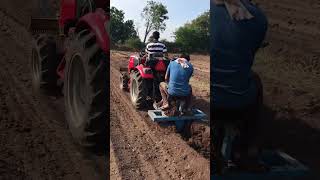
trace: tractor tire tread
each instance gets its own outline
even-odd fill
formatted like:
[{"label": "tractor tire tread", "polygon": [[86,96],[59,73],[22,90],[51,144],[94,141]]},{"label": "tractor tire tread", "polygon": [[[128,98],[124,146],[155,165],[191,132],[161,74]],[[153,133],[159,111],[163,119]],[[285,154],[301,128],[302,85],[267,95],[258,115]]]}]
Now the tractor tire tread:
[{"label": "tractor tire tread", "polygon": [[135,108],[138,109],[142,109],[145,105],[146,104],[145,101],[146,97],[143,91],[144,81],[143,79],[139,73],[140,72],[135,72],[133,75],[133,80],[134,78],[137,82],[137,88],[138,86],[137,91],[138,89],[136,101],[134,103]]},{"label": "tractor tire tread", "polygon": [[60,88],[57,85],[58,76],[56,72],[57,66],[58,68],[58,63],[56,51],[56,43],[53,37],[49,35],[45,34],[40,34],[37,39],[34,39],[34,42],[33,49],[38,56],[40,65],[40,74],[41,78],[39,87],[46,93],[50,93],[55,92]]},{"label": "tractor tire tread", "polygon": [[[84,66],[87,68],[86,72],[87,82],[86,86],[90,87],[91,90],[87,93],[88,99],[87,119],[84,119],[84,123],[82,128],[78,128],[73,125],[71,118],[75,118],[70,114],[68,118],[69,127],[73,135],[77,140],[80,145],[86,148],[96,151],[96,150],[106,152],[107,143],[107,122],[108,110],[106,105],[106,101],[108,94],[105,92],[108,92],[107,82],[108,80],[106,74],[107,74],[106,57],[102,51],[96,43],[96,42],[89,48],[84,45],[93,38],[91,32],[87,30],[82,30],[73,41],[72,46],[72,51],[68,58],[68,60],[71,60],[73,54],[78,53],[82,57]],[[70,65],[67,60],[67,69]]]}]

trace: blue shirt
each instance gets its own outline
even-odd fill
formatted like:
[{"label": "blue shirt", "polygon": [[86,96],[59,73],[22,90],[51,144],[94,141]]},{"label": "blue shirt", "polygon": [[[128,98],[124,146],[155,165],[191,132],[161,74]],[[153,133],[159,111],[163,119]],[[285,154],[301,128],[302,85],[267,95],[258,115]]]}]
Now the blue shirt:
[{"label": "blue shirt", "polygon": [[167,69],[167,73],[169,77],[168,92],[171,96],[186,96],[190,95],[191,89],[189,85],[189,81],[193,73],[193,67],[191,63],[189,62],[187,62],[188,68],[183,68],[180,64],[175,61],[171,61]]},{"label": "blue shirt", "polygon": [[247,0],[242,0],[244,5],[255,18],[240,21],[232,20],[227,10],[224,5],[216,5],[211,2],[211,48],[211,94],[214,107],[227,108],[235,108],[242,107],[254,102],[257,92],[257,88],[252,76],[252,72],[251,68],[253,64],[256,51],[258,50],[265,37],[268,24],[267,20],[263,12]]}]

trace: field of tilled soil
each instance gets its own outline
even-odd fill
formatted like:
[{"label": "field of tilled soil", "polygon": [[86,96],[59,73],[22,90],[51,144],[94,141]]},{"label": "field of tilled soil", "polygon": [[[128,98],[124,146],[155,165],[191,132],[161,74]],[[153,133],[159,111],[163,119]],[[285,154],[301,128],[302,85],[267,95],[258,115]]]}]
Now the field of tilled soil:
[{"label": "field of tilled soil", "polygon": [[319,60],[320,50],[320,20],[319,16],[320,12],[320,0],[255,0],[268,16],[270,26],[269,27],[268,39],[267,40],[270,44],[273,53],[280,55],[295,57],[299,56],[303,57],[312,58]]},{"label": "field of tilled soil", "polygon": [[89,179],[106,179],[106,157],[90,155],[84,152],[75,144],[67,127],[64,117],[64,110],[62,98],[57,99],[32,93],[29,58],[31,50],[31,38],[26,27],[29,23],[30,15],[29,3],[25,3],[17,1],[0,1],[0,10],[0,133],[0,179]]},{"label": "field of tilled soil", "polygon": [[267,37],[267,41],[270,45],[258,53],[254,69],[259,73],[262,78],[264,86],[265,107],[265,111],[263,115],[262,134],[264,138],[261,142],[265,147],[279,149],[283,150],[307,165],[315,175],[310,179],[320,179],[320,156],[319,158],[320,147],[319,143],[320,137],[320,36],[320,0],[255,0],[265,12],[269,20],[269,31]]},{"label": "field of tilled soil", "polygon": [[[131,52],[117,51],[112,51],[111,54],[111,133],[111,177],[121,179],[194,179],[209,179],[209,162],[210,130],[208,124],[193,124],[191,128],[192,130],[192,136],[189,140],[175,132],[174,127],[162,127],[156,123],[152,122],[146,111],[138,111],[134,109],[130,101],[129,94],[120,90],[119,85],[120,67],[125,67]],[[209,60],[209,56],[191,56],[192,62],[196,68],[194,77],[191,83],[194,89],[195,100],[193,105],[209,113],[209,68],[208,64]]]},{"label": "field of tilled soil", "polygon": [[[282,0],[278,1],[274,0],[255,0],[266,13],[269,20],[269,29],[266,40],[270,45],[259,52],[254,68],[260,75],[263,81],[264,89],[265,106],[261,123],[260,144],[266,148],[283,150],[308,166],[314,175],[309,179],[319,179],[320,162],[319,158],[320,147],[319,143],[320,135],[320,97],[320,68],[319,64],[320,56],[320,21],[319,17],[320,13],[320,1],[316,0],[308,0],[304,1],[296,0]],[[209,78],[208,74],[209,58],[204,61],[192,61],[196,68],[200,68],[200,72],[196,72],[199,82],[206,81],[205,77]],[[129,52],[112,52],[112,62],[126,62]]]},{"label": "field of tilled soil", "polygon": [[[27,31],[32,3],[23,2],[16,0],[5,0],[0,2],[0,55],[0,157],[0,179],[104,179],[105,167],[105,157],[93,157],[83,154],[73,142],[63,116],[64,109],[61,100],[32,94],[28,67],[30,52],[30,37]],[[271,44],[258,54],[255,69],[261,76],[264,84],[265,98],[264,127],[262,133],[263,139],[262,143],[265,147],[281,149],[306,164],[317,175],[312,179],[320,179],[319,172],[320,132],[319,67],[317,63],[319,59],[320,21],[320,2],[316,0],[280,0],[256,0],[268,15],[270,26],[267,41]],[[186,140],[178,134],[171,128],[164,128],[150,121],[145,112],[138,112],[132,109],[128,95],[119,91],[118,86],[119,74],[118,67],[127,61],[128,52],[112,52],[111,62],[111,143],[111,179],[155,179],[159,177],[163,179],[208,179],[209,169],[208,152],[209,142],[208,138],[209,131],[207,125],[195,125],[193,138]],[[195,88],[197,107],[208,113],[209,96],[209,58],[201,56],[192,57],[196,70],[192,83]]]}]

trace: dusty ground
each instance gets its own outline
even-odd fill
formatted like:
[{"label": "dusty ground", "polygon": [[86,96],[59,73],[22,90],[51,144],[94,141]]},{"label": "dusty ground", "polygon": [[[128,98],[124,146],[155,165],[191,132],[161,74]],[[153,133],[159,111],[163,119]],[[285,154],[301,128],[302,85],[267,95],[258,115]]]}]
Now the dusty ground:
[{"label": "dusty ground", "polygon": [[0,24],[0,98],[0,179],[106,179],[105,163],[106,161],[105,157],[92,156],[82,151],[74,142],[68,130],[64,117],[64,110],[62,98],[56,99],[34,94],[31,89],[29,61],[30,53],[30,37],[26,28],[27,20],[30,15],[28,8],[24,9],[22,7],[16,11],[13,11],[14,7],[23,6],[21,3],[14,4],[15,1],[1,1]]},{"label": "dusty ground", "polygon": [[291,55],[291,57],[299,56],[317,59],[319,60],[320,51],[319,47],[320,35],[320,20],[319,16],[320,10],[320,1],[316,0],[303,0],[305,1],[297,0],[253,0],[259,3],[260,6],[265,12],[268,16],[270,27],[269,26],[268,40],[272,47],[273,53],[277,53],[277,55]]},{"label": "dusty ground", "polygon": [[[90,156],[81,151],[73,142],[66,125],[63,115],[64,108],[61,99],[49,99],[43,96],[34,95],[31,90],[31,84],[29,76],[28,60],[30,49],[30,38],[26,29],[28,25],[32,3],[25,3],[15,0],[2,0],[0,8],[0,130],[0,179],[105,179],[105,157],[96,157]],[[320,5],[318,0],[280,0],[256,0],[269,16],[270,28],[268,35],[268,41],[270,45],[258,54],[255,69],[261,76],[263,80],[265,93],[265,106],[263,130],[261,143],[268,148],[281,149],[306,164],[316,174],[314,179],[319,179],[320,165],[319,155],[320,149],[320,81],[319,49],[320,31]],[[113,65],[111,69],[112,82],[111,87],[112,106],[111,123],[111,179],[143,179],[147,178],[156,179],[208,179],[209,169],[207,150],[204,145],[209,142],[207,138],[208,128],[201,129],[202,125],[197,125],[194,137],[199,137],[188,142],[170,128],[164,128],[150,122],[145,112],[132,111],[128,97],[118,90],[118,63],[126,60],[127,53],[114,55],[120,59],[112,59]],[[198,106],[208,112],[208,97],[209,84],[207,84],[209,68],[208,57],[197,56],[192,58],[197,69],[196,74],[192,82],[196,90]]]},{"label": "dusty ground", "polygon": [[[299,0],[290,1],[286,0],[277,1],[273,0],[256,0],[266,13],[268,17],[270,26],[267,38],[269,46],[258,53],[256,62],[254,68],[260,75],[263,81],[264,87],[264,91],[265,107],[261,124],[261,145],[269,149],[279,149],[287,153],[302,162],[310,168],[312,172],[310,179],[320,179],[320,160],[319,156],[320,148],[319,142],[320,138],[320,65],[319,61],[320,57],[319,51],[320,43],[320,21],[319,17],[320,13],[320,2],[316,0],[299,1]],[[199,72],[197,80],[206,78],[205,69]],[[208,61],[203,61],[202,66],[199,62],[196,67],[208,67]]]},{"label": "dusty ground", "polygon": [[312,179],[319,179],[320,156],[319,158],[320,147],[319,143],[320,137],[320,59],[320,1],[316,0],[307,0],[303,1],[297,0],[255,0],[266,13],[268,17],[270,25],[267,40],[271,45],[258,53],[255,69],[261,76],[264,84],[265,98],[265,109],[263,126],[264,132],[264,141],[260,141],[264,146],[281,149],[306,164],[317,175]]},{"label": "dusty ground", "polygon": [[[209,139],[210,133],[209,126],[204,124],[195,124],[193,127],[193,137],[189,140],[182,137],[174,131],[174,127],[162,127],[150,120],[146,112],[139,112],[135,110],[131,104],[128,93],[120,91],[119,86],[119,68],[126,65],[130,52],[117,52],[113,51],[111,54],[111,115],[111,173],[112,177],[127,179],[209,179]],[[209,110],[208,84],[209,80],[204,74],[208,74],[209,67],[200,66],[204,61],[208,61],[208,57],[197,58],[192,56],[193,63],[198,69],[192,83],[194,85],[196,100],[196,106],[208,112]]]}]

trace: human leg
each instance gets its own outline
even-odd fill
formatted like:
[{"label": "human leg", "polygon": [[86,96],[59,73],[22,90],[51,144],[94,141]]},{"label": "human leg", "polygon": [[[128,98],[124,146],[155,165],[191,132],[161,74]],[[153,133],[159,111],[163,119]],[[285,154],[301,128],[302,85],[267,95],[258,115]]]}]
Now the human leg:
[{"label": "human leg", "polygon": [[168,90],[168,86],[166,82],[161,82],[159,86],[160,90],[160,93],[162,97],[162,100],[159,102],[162,102],[161,107],[162,109],[167,108],[169,107],[168,98],[169,97]]},{"label": "human leg", "polygon": [[211,132],[212,142],[213,142],[211,147],[213,154],[212,152],[213,157],[211,161],[214,162],[215,166],[210,165],[212,166],[210,167],[215,167],[215,169],[211,169],[211,171],[215,174],[222,174],[225,166],[225,161],[222,154],[222,150],[223,142],[225,135],[225,125],[227,117],[226,118],[227,114],[228,113],[226,109],[213,108],[211,112],[211,117],[213,117],[213,128]]}]

